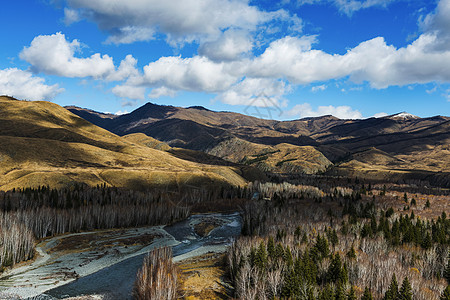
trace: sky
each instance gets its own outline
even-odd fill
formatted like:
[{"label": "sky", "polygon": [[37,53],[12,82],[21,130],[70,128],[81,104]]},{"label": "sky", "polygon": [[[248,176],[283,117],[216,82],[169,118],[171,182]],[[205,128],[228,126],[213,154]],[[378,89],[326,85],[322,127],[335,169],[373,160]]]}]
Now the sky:
[{"label": "sky", "polygon": [[51,101],[63,106],[74,105],[99,111],[119,114],[130,112],[148,102],[185,107],[201,106],[218,111],[233,111],[268,118],[284,120],[331,114],[340,118],[359,118],[378,117],[404,111],[423,117],[438,115],[450,116],[450,0],[283,0],[279,1],[215,0],[17,0],[2,2],[2,25],[0,29],[0,93],[20,99]]}]

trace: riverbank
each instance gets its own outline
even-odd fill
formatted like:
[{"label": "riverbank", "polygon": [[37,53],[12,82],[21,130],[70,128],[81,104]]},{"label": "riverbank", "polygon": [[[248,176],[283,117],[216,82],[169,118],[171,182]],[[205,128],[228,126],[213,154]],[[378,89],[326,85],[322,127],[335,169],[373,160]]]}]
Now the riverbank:
[{"label": "riverbank", "polygon": [[[157,226],[127,229],[106,230],[64,235],[47,239],[37,245],[38,258],[30,264],[20,266],[1,275],[0,282],[0,299],[21,299],[38,296],[42,299],[58,299],[72,297],[72,299],[101,299],[104,294],[119,299],[130,299],[132,287],[136,273],[142,263],[143,258],[149,250],[157,247],[173,246],[174,261],[178,262],[213,253],[224,253],[234,238],[240,234],[241,221],[239,214],[216,214],[193,215],[186,220],[167,226]],[[197,233],[195,229],[199,224],[208,230]]]},{"label": "riverbank", "polygon": [[30,264],[25,264],[7,271],[0,277],[0,299],[19,299],[38,296],[46,291],[66,284],[99,271],[129,258],[146,253],[153,248],[164,246],[172,246],[180,244],[160,226],[131,229],[108,230],[62,235],[44,240],[36,246],[38,257]]}]

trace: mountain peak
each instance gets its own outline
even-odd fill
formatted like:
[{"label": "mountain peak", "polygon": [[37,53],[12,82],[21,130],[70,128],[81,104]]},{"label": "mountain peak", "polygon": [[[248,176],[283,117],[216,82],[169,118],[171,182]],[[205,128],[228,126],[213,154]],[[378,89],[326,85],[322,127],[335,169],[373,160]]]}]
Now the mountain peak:
[{"label": "mountain peak", "polygon": [[397,120],[406,120],[419,119],[421,118],[417,116],[406,112],[402,112],[395,114],[385,117],[387,118]]}]

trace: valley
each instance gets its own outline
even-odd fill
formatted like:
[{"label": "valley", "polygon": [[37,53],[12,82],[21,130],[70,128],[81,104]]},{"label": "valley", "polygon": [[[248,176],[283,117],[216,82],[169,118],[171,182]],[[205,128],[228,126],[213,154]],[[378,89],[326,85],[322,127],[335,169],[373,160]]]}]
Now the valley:
[{"label": "valley", "polygon": [[43,299],[155,299],[166,293],[182,299],[346,299],[371,299],[382,299],[392,293],[397,279],[397,294],[414,295],[414,299],[440,299],[450,279],[449,247],[450,243],[450,180],[449,117],[420,118],[405,113],[379,118],[344,120],[329,116],[288,121],[265,120],[229,112],[214,112],[197,106],[185,108],[147,104],[131,113],[118,116],[72,107],[65,108],[49,102],[22,101],[4,96],[0,98],[0,207],[1,211],[0,276],[0,298],[21,299],[32,297]]}]

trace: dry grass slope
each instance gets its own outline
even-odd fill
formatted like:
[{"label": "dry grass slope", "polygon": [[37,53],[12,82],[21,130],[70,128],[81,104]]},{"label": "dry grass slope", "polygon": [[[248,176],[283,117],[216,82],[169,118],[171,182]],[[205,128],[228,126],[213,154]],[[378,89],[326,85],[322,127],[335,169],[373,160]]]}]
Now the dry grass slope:
[{"label": "dry grass slope", "polygon": [[[53,103],[42,101],[20,101],[5,97],[0,97],[0,175],[0,190],[6,190],[16,187],[35,187],[48,184],[52,187],[60,187],[69,185],[75,182],[84,183],[92,186],[103,183],[120,187],[143,188],[154,186],[177,186],[190,185],[199,186],[216,184],[223,185],[243,185],[246,181],[239,175],[240,169],[232,167],[203,164],[180,159],[164,151],[160,151],[142,144],[142,137],[122,138],[90,123]],[[154,142],[148,138],[144,143]]]}]

